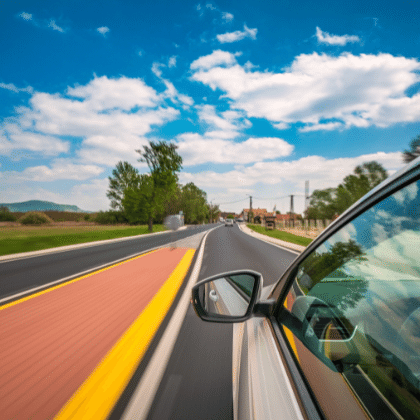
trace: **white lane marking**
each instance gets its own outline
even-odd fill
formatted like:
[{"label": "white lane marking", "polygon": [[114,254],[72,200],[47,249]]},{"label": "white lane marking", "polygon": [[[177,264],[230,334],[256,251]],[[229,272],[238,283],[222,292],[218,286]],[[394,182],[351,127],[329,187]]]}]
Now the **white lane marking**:
[{"label": "white lane marking", "polygon": [[205,244],[208,234],[218,227],[208,231],[205,235],[199,251],[197,259],[187,285],[156,349],[142,376],[142,377],[122,417],[123,420],[142,420],[146,419],[165,371],[187,311],[190,300],[192,287],[197,281],[202,262]]}]

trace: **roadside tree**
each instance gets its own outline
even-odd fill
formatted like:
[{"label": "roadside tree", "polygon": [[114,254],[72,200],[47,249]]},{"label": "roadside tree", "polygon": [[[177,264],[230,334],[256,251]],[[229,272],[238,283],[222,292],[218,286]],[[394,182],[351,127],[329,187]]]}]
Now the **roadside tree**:
[{"label": "roadside tree", "polygon": [[337,211],[340,215],[343,212],[373,188],[387,178],[387,172],[382,165],[375,161],[371,161],[358,166],[354,169],[354,173],[344,178],[343,183],[338,186],[336,193],[336,198],[335,200]]},{"label": "roadside tree", "polygon": [[165,201],[176,192],[178,181],[177,173],[182,169],[182,157],[176,152],[177,146],[170,143],[166,143],[162,141],[158,142],[151,141],[148,146],[144,146],[143,148],[135,151],[140,154],[139,162],[144,162],[148,165],[150,172],[148,181],[142,180],[143,186],[141,198],[147,197],[148,204],[144,203],[143,211],[146,214],[150,232],[153,232],[153,220],[159,213],[163,213]]},{"label": "roadside tree", "polygon": [[122,198],[123,200],[125,190],[129,188],[133,188],[137,186],[139,182],[139,174],[137,169],[133,167],[130,163],[126,162],[119,161],[117,164],[115,169],[113,169],[112,174],[109,178],[109,188],[107,192],[107,196],[111,201],[111,208],[120,211],[124,211],[122,203]]},{"label": "roadside tree", "polygon": [[122,204],[127,218],[130,224],[145,224],[149,222],[149,214],[152,212],[150,200],[152,195],[152,181],[150,175],[144,174],[139,176],[139,182],[134,186],[127,188],[124,193]]},{"label": "roadside tree", "polygon": [[309,219],[332,219],[343,212],[373,188],[387,178],[387,172],[383,166],[375,161],[370,161],[358,166],[354,170],[353,174],[346,176],[341,184],[336,188],[329,188],[322,190],[315,190],[312,195],[305,217]]},{"label": "roadside tree", "polygon": [[207,206],[206,193],[202,190],[198,188],[195,184],[191,182],[182,187],[181,200],[181,209],[183,210],[185,223],[189,224],[193,224],[202,223],[206,219],[207,213]]}]

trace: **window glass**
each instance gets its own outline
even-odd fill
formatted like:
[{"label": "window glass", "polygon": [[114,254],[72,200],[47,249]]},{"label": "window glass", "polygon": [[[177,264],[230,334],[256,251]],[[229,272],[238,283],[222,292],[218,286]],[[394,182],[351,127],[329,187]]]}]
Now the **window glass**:
[{"label": "window glass", "polygon": [[417,181],[388,197],[364,213],[327,240],[303,261],[298,268],[297,275],[284,303],[288,315],[284,324],[284,332],[299,364],[324,409],[330,410],[327,396],[338,401],[345,395],[356,395],[358,403],[374,418],[398,418],[411,419],[418,418],[420,411],[420,250],[420,182]]}]

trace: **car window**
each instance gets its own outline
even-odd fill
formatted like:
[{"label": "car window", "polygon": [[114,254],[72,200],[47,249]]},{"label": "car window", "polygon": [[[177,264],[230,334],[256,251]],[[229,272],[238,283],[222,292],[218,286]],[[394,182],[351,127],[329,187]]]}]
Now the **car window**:
[{"label": "car window", "polygon": [[285,315],[288,320],[283,328],[287,340],[296,360],[323,410],[333,415],[331,405],[333,401],[341,408],[354,396],[358,404],[374,418],[398,418],[411,419],[418,418],[420,409],[420,181],[416,181],[383,200],[355,219],[328,239],[312,252],[298,267],[295,280],[284,302],[283,321]]}]

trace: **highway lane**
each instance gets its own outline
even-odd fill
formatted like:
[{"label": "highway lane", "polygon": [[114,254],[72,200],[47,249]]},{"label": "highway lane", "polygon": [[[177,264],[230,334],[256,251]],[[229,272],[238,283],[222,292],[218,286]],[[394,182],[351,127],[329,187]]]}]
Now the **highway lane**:
[{"label": "highway lane", "polygon": [[144,251],[149,249],[166,245],[176,240],[180,240],[215,227],[214,224],[192,226],[182,230],[132,239],[106,244],[102,244],[36,256],[22,259],[0,262],[0,299],[4,298],[68,277],[75,276],[79,273],[96,268]]},{"label": "highway lane", "polygon": [[[165,373],[148,416],[148,420],[228,419],[232,419],[232,324],[214,324],[201,321],[195,314],[191,306],[189,308]],[[237,225],[233,227],[221,227],[208,234],[199,280],[225,271],[243,269],[251,269],[259,272],[263,275],[264,285],[270,285],[276,282],[291,262],[296,258],[296,254],[256,239],[240,231]]]}]

